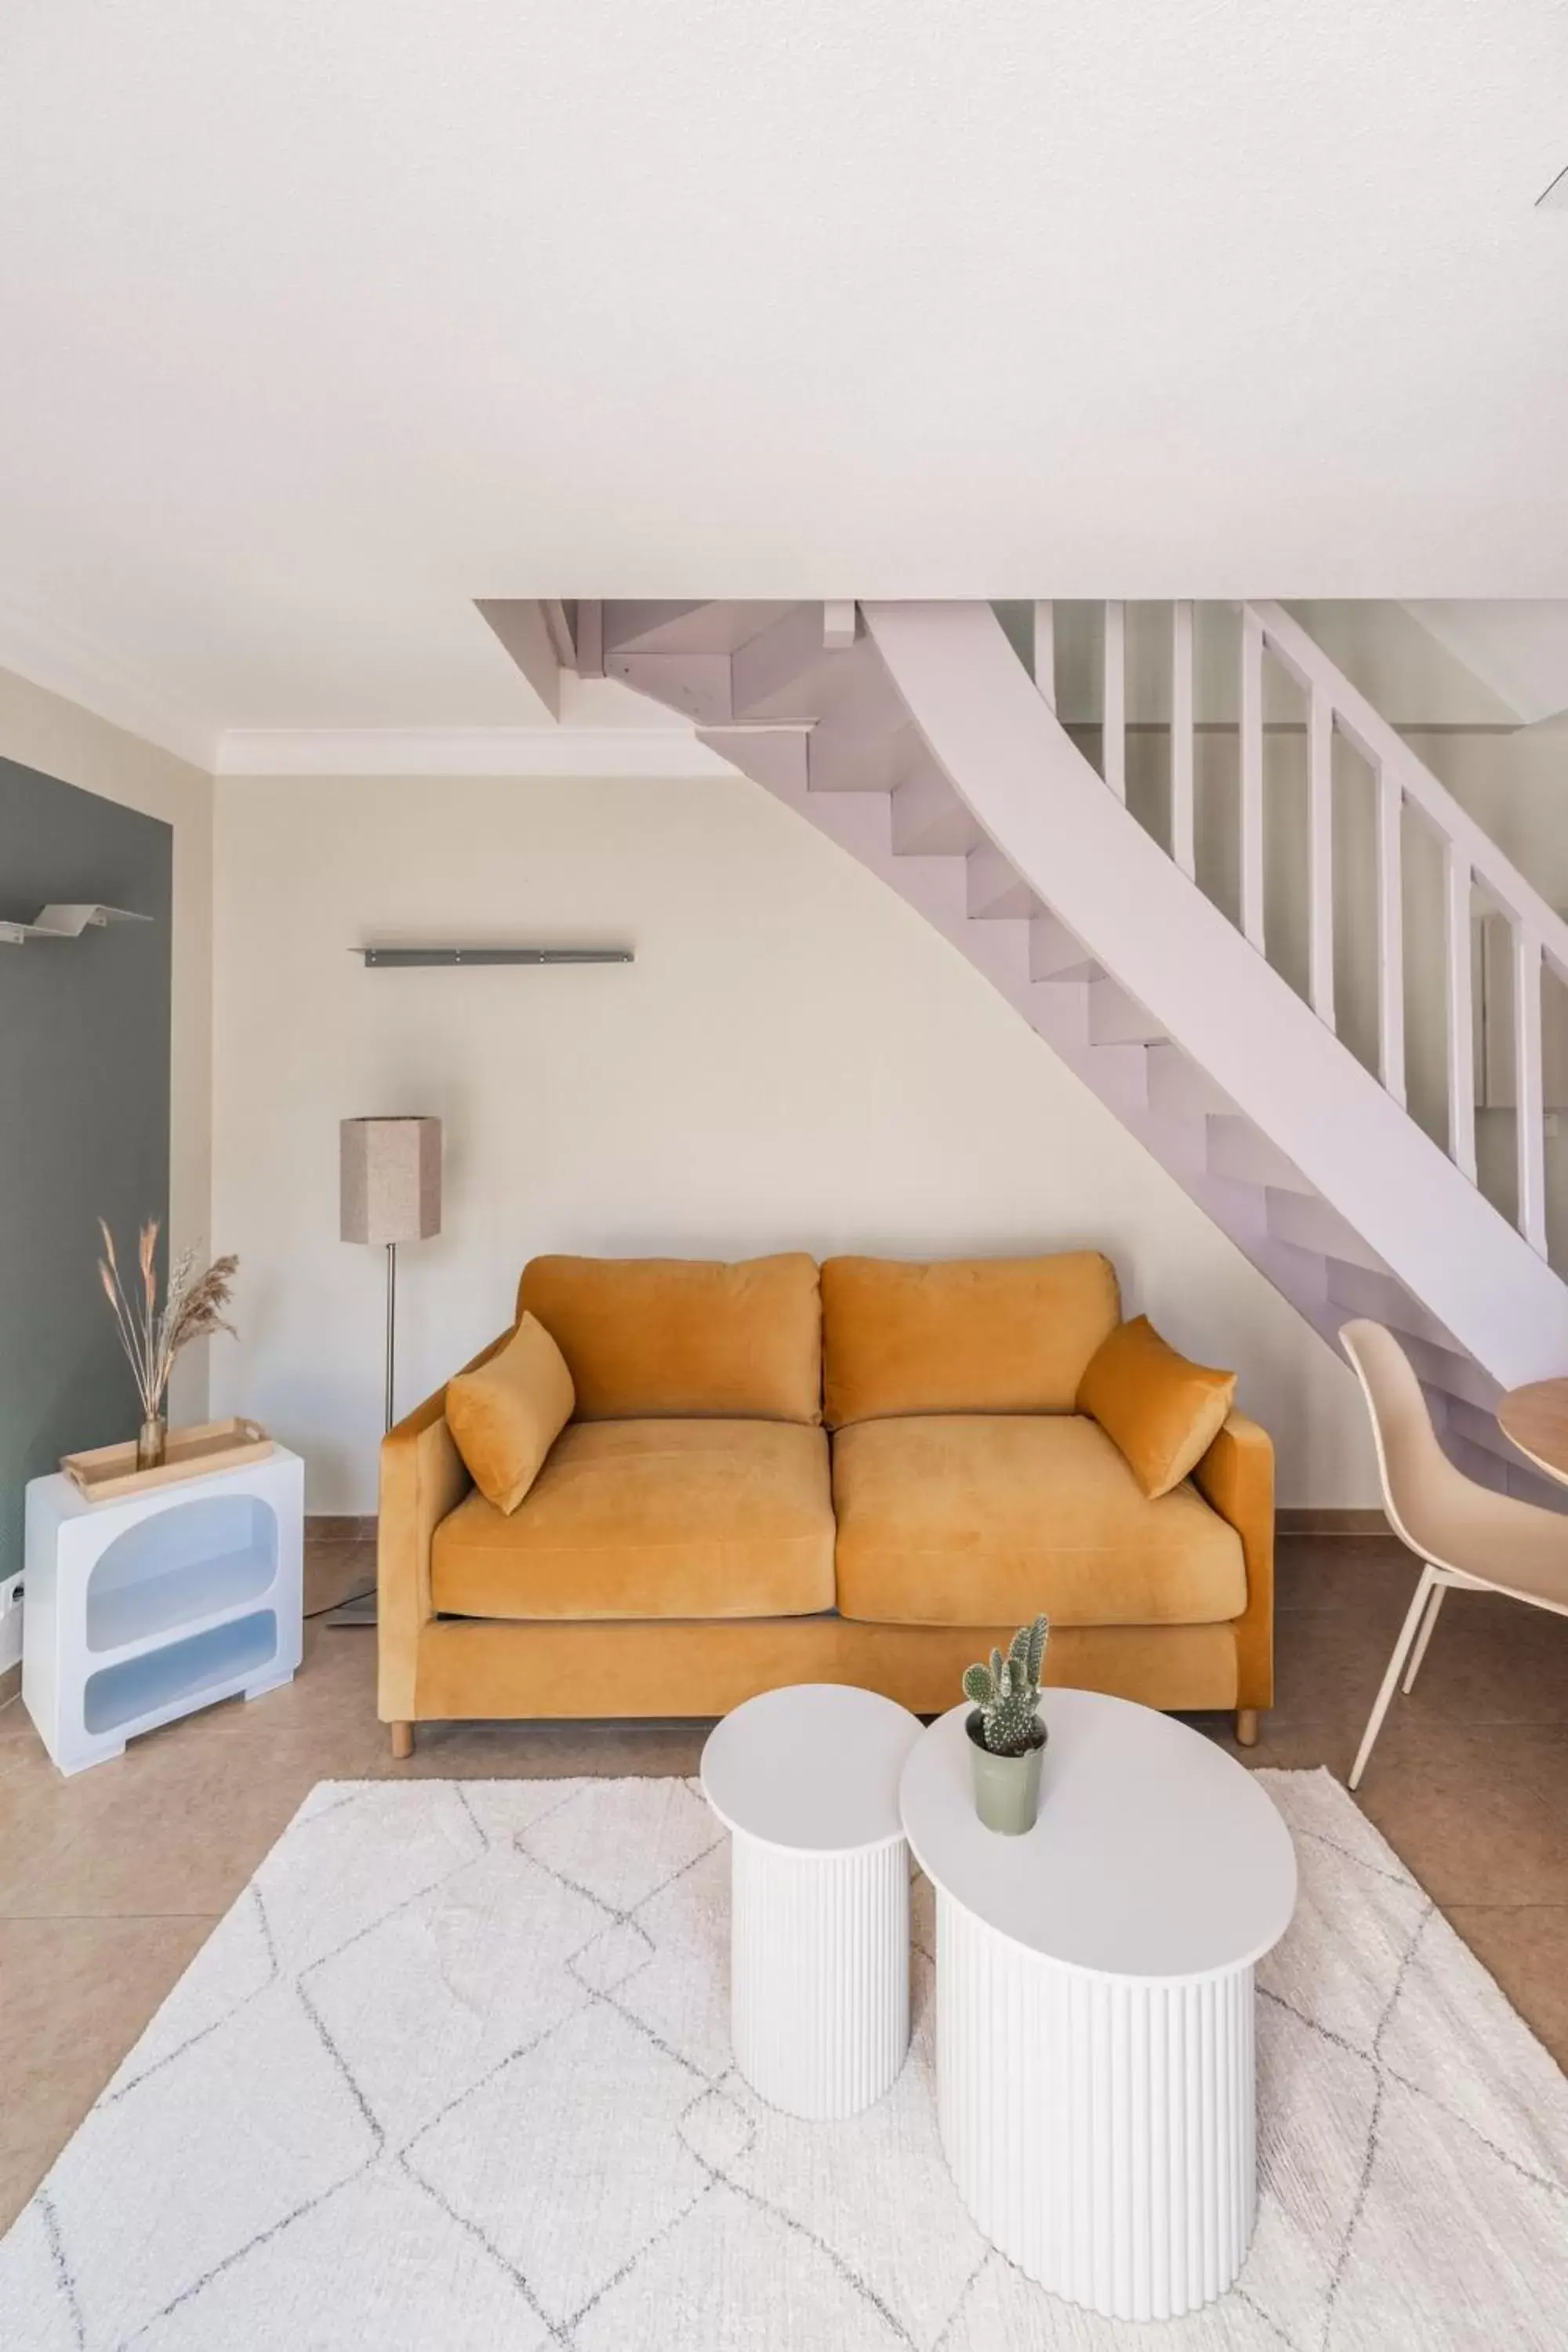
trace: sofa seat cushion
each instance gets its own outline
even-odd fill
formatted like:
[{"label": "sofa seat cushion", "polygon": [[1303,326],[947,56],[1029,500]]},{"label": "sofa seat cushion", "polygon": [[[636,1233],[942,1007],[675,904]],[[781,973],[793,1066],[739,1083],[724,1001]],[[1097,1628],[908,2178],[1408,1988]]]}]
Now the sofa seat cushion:
[{"label": "sofa seat cushion", "polygon": [[[568,1423],[516,1512],[504,1516],[474,1489],[436,1529],[432,1548],[432,1600],[437,1612],[511,1619],[718,1618],[804,1614],[833,1607],[834,1534],[826,1437],[821,1429],[770,1421],[658,1419]],[[616,1712],[609,1692],[603,1711]]]},{"label": "sofa seat cushion", "polygon": [[1241,1538],[1188,1484],[1150,1501],[1113,1442],[1087,1416],[922,1416],[867,1422],[838,1432],[834,1442],[837,1599],[843,1615],[864,1622],[989,1625],[1024,1622],[1043,1608],[1058,1624],[1076,1626],[1214,1622],[1239,1616],[1247,1605]]}]

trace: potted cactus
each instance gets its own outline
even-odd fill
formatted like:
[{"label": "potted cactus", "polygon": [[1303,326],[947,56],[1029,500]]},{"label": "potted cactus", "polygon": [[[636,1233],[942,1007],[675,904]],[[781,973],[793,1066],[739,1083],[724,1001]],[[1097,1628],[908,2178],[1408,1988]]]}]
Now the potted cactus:
[{"label": "potted cactus", "polygon": [[1043,1612],[1015,1634],[1005,1657],[994,1647],[989,1663],[971,1665],[963,1676],[963,1688],[974,1708],[966,1720],[978,1816],[985,1826],[1003,1834],[1022,1834],[1033,1827],[1037,1815],[1043,1754],[1048,1733],[1037,1712],[1041,1675],[1049,1633],[1048,1619]]}]

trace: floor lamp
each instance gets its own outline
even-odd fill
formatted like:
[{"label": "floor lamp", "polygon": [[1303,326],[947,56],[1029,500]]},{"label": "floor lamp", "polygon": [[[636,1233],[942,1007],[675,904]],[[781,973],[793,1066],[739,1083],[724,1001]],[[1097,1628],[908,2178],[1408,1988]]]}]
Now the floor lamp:
[{"label": "floor lamp", "polygon": [[[353,1118],[340,1122],[341,1236],[344,1241],[382,1245],[386,1249],[386,1308],[384,1426],[389,1432],[395,1421],[396,1254],[399,1243],[431,1237],[440,1231],[441,1183],[441,1123],[430,1117]],[[374,1585],[332,1607],[327,1621],[331,1625],[374,1625],[377,1617]]]},{"label": "floor lamp", "polygon": [[430,1117],[353,1118],[341,1122],[341,1236],[346,1242],[384,1245],[387,1269],[384,1392],[384,1429],[391,1430],[395,1417],[396,1251],[399,1244],[435,1236],[440,1230],[441,1188],[441,1122]]}]

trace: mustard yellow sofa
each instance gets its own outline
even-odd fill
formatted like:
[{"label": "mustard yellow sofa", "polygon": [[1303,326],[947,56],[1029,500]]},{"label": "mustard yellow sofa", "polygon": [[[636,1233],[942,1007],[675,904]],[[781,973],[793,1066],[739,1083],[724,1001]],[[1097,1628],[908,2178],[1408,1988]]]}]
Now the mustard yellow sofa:
[{"label": "mustard yellow sofa", "polygon": [[963,1668],[1043,1607],[1053,1620],[1048,1678],[1180,1710],[1234,1709],[1244,1742],[1272,1699],[1273,1462],[1264,1431],[1233,1412],[1188,1481],[1151,1501],[1100,1424],[1075,1408],[1082,1374],[1121,1313],[1113,1267],[1095,1253],[928,1264],[789,1255],[741,1263],[539,1257],[525,1267],[517,1298],[560,1346],[575,1387],[575,1407],[521,1503],[506,1516],[473,1486],[447,1423],[443,1389],[395,1426],[382,1447],[379,1532],[379,1712],[402,1756],[424,1719],[716,1717],[763,1689],[805,1679],[854,1682],[930,1714],[956,1703]]}]

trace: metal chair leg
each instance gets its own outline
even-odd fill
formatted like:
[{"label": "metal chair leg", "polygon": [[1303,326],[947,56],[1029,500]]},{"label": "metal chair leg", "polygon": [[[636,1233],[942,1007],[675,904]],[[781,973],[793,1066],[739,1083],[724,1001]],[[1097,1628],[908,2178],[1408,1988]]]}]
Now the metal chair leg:
[{"label": "metal chair leg", "polygon": [[1436,1570],[1428,1563],[1424,1569],[1417,1589],[1395,1644],[1349,1779],[1350,1790],[1356,1790],[1396,1687],[1408,1654],[1415,1639],[1437,1579]]},{"label": "metal chair leg", "polygon": [[1443,1581],[1437,1580],[1434,1586],[1428,1606],[1411,1655],[1409,1664],[1402,1686],[1402,1695],[1408,1695],[1412,1689],[1424,1659],[1447,1587]]}]

